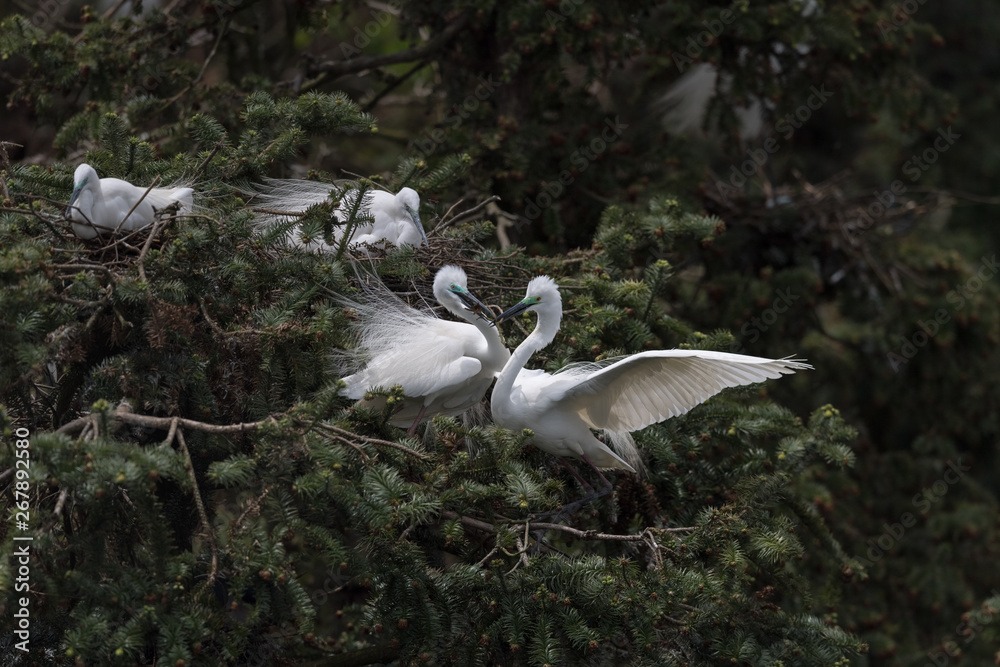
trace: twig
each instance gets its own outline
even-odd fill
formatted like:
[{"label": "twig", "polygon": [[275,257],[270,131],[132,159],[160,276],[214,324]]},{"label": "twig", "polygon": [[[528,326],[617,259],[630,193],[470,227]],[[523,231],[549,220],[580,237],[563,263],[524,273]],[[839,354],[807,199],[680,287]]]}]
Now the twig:
[{"label": "twig", "polygon": [[[227,425],[215,425],[178,417],[157,417],[125,412],[115,411],[111,416],[120,421],[130,424],[161,429],[169,429],[175,419],[180,427],[216,434],[236,434],[252,432],[274,418],[270,418],[256,422],[243,423]],[[71,434],[78,431],[92,421],[92,415],[86,415],[70,422],[59,428],[56,432]]]},{"label": "twig", "polygon": [[194,500],[208,541],[211,554],[211,566],[208,578],[209,585],[214,582],[217,574],[218,564],[218,555],[214,533],[209,522],[199,488],[191,457],[181,430],[176,427],[178,418],[174,417],[172,431],[176,431],[176,438],[185,458],[185,465],[193,486]]},{"label": "twig", "polygon": [[224,146],[224,141],[220,139],[215,144],[209,155],[205,159],[196,170],[192,178],[196,181],[203,171],[218,152]]},{"label": "twig", "polygon": [[9,155],[7,151],[7,146],[14,146],[23,148],[22,145],[6,141],[0,141],[0,166],[2,166],[3,175],[0,175],[0,192],[3,200],[9,199],[9,193],[4,175],[9,174],[10,166]]},{"label": "twig", "polygon": [[339,441],[358,452],[365,462],[369,462],[371,460],[369,456],[364,452],[364,450],[357,445],[351,442],[347,439],[343,437],[338,435],[330,434],[335,440]]},{"label": "twig", "polygon": [[119,0],[116,5],[110,8],[103,14],[102,19],[105,21],[109,19],[125,4],[126,0]]},{"label": "twig", "polygon": [[216,54],[222,39],[228,29],[230,21],[228,17],[223,23],[215,43],[211,51],[205,60],[197,76],[183,89],[173,97],[166,101],[164,105],[160,108],[161,112],[193,88],[202,78],[209,64]]},{"label": "twig", "polygon": [[500,201],[500,197],[496,195],[492,196],[481,202],[472,208],[460,213],[450,220],[447,220],[447,214],[442,220],[430,233],[433,234],[446,227],[473,216],[481,209],[486,207],[493,202]]},{"label": "twig", "polygon": [[494,546],[494,548],[482,559],[477,563],[477,567],[481,567],[499,551],[500,546]]},{"label": "twig", "polygon": [[143,194],[135,203],[121,221],[120,220],[114,229],[114,233],[117,233],[120,228],[135,210],[138,206],[146,197],[153,188],[157,185],[160,180],[160,176],[158,174],[150,186],[149,185]]},{"label": "twig", "polygon": [[600,533],[593,530],[581,530],[560,524],[534,522],[530,524],[533,529],[544,530],[556,530],[567,533],[578,538],[588,540],[613,541],[634,542],[646,541],[646,537],[644,533],[633,535],[621,535]]},{"label": "twig", "polygon": [[320,73],[316,80],[303,84],[304,88],[311,87],[327,76],[338,77],[342,75],[383,66],[408,62],[425,59],[443,47],[460,33],[468,21],[469,15],[464,13],[440,33],[420,46],[390,54],[375,56],[364,56],[342,61],[334,61],[330,60],[314,64],[310,68],[310,73]]},{"label": "twig", "polygon": [[[695,527],[684,527],[660,529],[646,528],[642,533],[625,535],[600,533],[593,530],[582,530],[559,524],[536,522],[526,522],[526,532],[537,530],[556,530],[567,533],[580,539],[608,541],[637,542],[648,540],[648,532],[678,532],[695,530]],[[442,510],[441,516],[451,519],[457,518],[465,525],[479,530],[496,533],[497,529],[494,525],[471,517],[464,516],[449,510]]]},{"label": "twig", "polygon": [[151,246],[152,242],[160,228],[160,220],[154,219],[151,230],[142,248],[137,261],[138,274],[142,281],[148,283],[148,281],[144,269],[144,260],[147,253]]},{"label": "twig", "polygon": [[230,528],[230,535],[236,534],[243,522],[251,513],[257,512],[270,490],[269,488],[265,488],[261,495],[248,503],[246,508],[242,514],[237,519]]},{"label": "twig", "polygon": [[372,100],[367,103],[363,109],[364,112],[370,112],[377,104],[381,100],[389,93],[405,81],[415,73],[427,65],[427,60],[422,60],[406,72],[398,77],[377,94]]},{"label": "twig", "polygon": [[301,217],[306,215],[306,212],[300,211],[287,211],[259,208],[253,208],[252,211],[254,212],[293,217]]},{"label": "twig", "polygon": [[354,433],[330,424],[318,423],[316,427],[341,436],[358,438],[371,444],[391,447],[399,450],[421,460],[427,460],[426,455],[398,443],[379,439]]},{"label": "twig", "polygon": [[54,516],[59,517],[63,510],[65,502],[68,497],[69,489],[64,487],[60,492],[54,511]]}]

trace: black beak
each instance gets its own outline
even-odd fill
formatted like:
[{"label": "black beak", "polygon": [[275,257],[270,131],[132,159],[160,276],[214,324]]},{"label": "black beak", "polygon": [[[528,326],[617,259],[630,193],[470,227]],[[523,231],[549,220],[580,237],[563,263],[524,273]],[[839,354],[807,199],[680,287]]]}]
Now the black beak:
[{"label": "black beak", "polygon": [[502,313],[494,319],[494,326],[498,325],[499,323],[517,316],[529,308],[533,304],[522,301]]},{"label": "black beak", "polygon": [[[476,297],[467,291],[453,291],[464,303],[466,309],[474,313],[482,320],[493,323],[493,314],[491,309]],[[486,314],[490,315],[487,318]]]}]

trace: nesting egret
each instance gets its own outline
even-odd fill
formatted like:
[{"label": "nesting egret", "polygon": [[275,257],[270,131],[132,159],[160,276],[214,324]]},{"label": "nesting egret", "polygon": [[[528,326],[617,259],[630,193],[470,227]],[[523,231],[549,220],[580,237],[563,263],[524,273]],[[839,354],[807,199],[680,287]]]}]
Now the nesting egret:
[{"label": "nesting egret", "polygon": [[[367,209],[372,218],[371,222],[359,225],[353,230],[349,246],[354,247],[390,242],[396,245],[427,245],[427,240],[419,215],[420,197],[412,188],[404,187],[396,195],[380,190],[366,192],[362,210]],[[288,221],[292,217],[281,212],[300,213],[312,206],[329,200],[333,186],[327,183],[294,179],[265,179],[258,191],[250,193],[254,195],[259,208],[269,211],[258,216],[258,226],[265,228]],[[304,242],[296,229],[291,229],[287,237],[290,245],[321,253],[332,252],[336,249],[320,238]],[[343,195],[341,206],[333,212],[337,220],[343,223],[348,219],[345,212],[353,207],[357,191],[349,190]],[[334,239],[339,242],[345,229],[341,226],[334,228]]]},{"label": "nesting egret", "polygon": [[[732,91],[734,78],[732,74],[719,69],[716,65],[702,62],[694,65],[652,104],[651,113],[662,115],[662,124],[672,134],[701,133],[709,103],[718,93],[729,96]],[[740,66],[753,64],[779,75],[791,62],[798,68],[804,67],[804,59],[811,49],[808,43],[798,43],[791,47],[779,42],[771,42],[766,49],[752,49],[741,46],[735,55]],[[776,106],[770,101],[751,94],[746,96],[748,103],[734,106],[733,110],[739,125],[739,136],[742,141],[751,141],[767,133],[766,118]],[[817,0],[805,0],[799,7],[801,15],[806,18],[821,17],[821,10]],[[787,131],[777,127],[778,133],[786,135]]]},{"label": "nesting egret", "polygon": [[133,185],[126,181],[114,178],[99,178],[95,170],[87,163],[78,166],[74,175],[74,188],[65,215],[70,219],[73,231],[79,238],[87,240],[112,233],[117,230],[132,231],[146,227],[153,222],[155,211],[162,209],[175,202],[180,202],[181,209],[190,211],[193,207],[193,190],[187,187],[167,188],[153,188],[146,192],[147,188]]},{"label": "nesting egret", "polygon": [[[799,361],[770,359],[704,350],[661,350],[644,352],[598,364],[572,364],[554,374],[523,368],[532,355],[552,342],[560,326],[562,306],[557,284],[550,278],[542,275],[528,282],[527,297],[495,319],[498,323],[529,310],[537,313],[537,325],[513,353],[498,377],[492,396],[493,421],[510,430],[532,429],[536,446],[552,455],[582,459],[595,468],[610,490],[610,485],[599,469],[621,469],[634,472],[642,465],[630,432],[681,414],[726,388],[755,383],[812,367]],[[593,436],[591,429],[604,430],[614,449]]]},{"label": "nesting egret", "polygon": [[[489,308],[468,292],[466,272],[456,266],[444,266],[435,275],[433,292],[438,302],[463,322],[448,321],[412,308],[390,293],[370,292],[364,303],[351,304],[357,313],[361,353],[368,358],[366,365],[356,373],[343,378],[345,385],[340,394],[349,398],[362,399],[371,388],[401,385],[405,396],[402,407],[390,420],[394,426],[409,427],[411,436],[421,420],[438,415],[457,416],[479,404],[496,375],[511,356],[495,327],[478,313]],[[385,405],[382,400],[365,402],[371,407]]]}]

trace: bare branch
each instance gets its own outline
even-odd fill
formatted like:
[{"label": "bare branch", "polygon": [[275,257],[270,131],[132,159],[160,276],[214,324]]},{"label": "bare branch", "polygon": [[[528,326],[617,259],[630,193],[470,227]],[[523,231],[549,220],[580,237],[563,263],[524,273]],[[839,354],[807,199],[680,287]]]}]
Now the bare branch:
[{"label": "bare branch", "polygon": [[388,65],[411,62],[424,59],[438,51],[455,38],[465,27],[468,21],[468,14],[463,14],[440,33],[420,46],[390,54],[375,56],[364,56],[343,61],[337,61],[329,60],[312,64],[309,69],[309,73],[337,77],[347,74]]}]

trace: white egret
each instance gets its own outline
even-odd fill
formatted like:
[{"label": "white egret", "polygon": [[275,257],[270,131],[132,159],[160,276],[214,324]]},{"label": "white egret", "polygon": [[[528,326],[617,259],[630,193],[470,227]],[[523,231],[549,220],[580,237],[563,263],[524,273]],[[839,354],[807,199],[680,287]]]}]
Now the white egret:
[{"label": "white egret", "polygon": [[[419,215],[420,197],[412,188],[404,187],[396,195],[380,190],[368,191],[365,196],[365,207],[372,217],[372,222],[355,226],[349,245],[353,247],[391,242],[395,245],[427,245],[427,240]],[[257,216],[258,226],[265,229],[297,217],[287,213],[302,213],[311,206],[328,201],[334,188],[330,183],[293,179],[265,179],[258,192],[247,193],[256,196],[255,204],[266,212]],[[288,241],[290,245],[321,253],[333,252],[337,249],[320,238],[304,241],[296,227],[288,232]],[[333,212],[339,222],[344,223],[347,219],[346,211],[353,206],[357,191],[349,191],[343,195],[340,207]],[[339,243],[345,228],[339,226],[334,229],[334,239]]]},{"label": "white egret", "polygon": [[129,232],[144,228],[153,222],[155,211],[160,210],[176,202],[180,202],[181,210],[193,210],[193,190],[187,187],[165,188],[151,188],[147,194],[147,189],[116,178],[99,178],[95,170],[87,163],[78,166],[74,175],[74,188],[65,215],[70,220],[73,231],[80,238],[86,240],[95,238],[99,235],[108,235],[118,230]]},{"label": "white egret", "polygon": [[[438,415],[457,416],[479,404],[495,376],[511,356],[495,327],[478,313],[490,310],[468,292],[466,272],[456,266],[444,266],[435,275],[433,291],[437,301],[451,313],[465,322],[443,320],[430,313],[413,309],[391,293],[370,291],[364,303],[350,304],[358,314],[359,352],[369,359],[360,371],[343,378],[345,385],[340,394],[349,398],[360,399],[372,388],[401,385],[405,396],[401,409],[392,416],[391,424],[403,427],[412,424],[409,431],[412,436],[421,420]],[[385,398],[362,402],[369,407],[384,407]]]},{"label": "white egret", "polygon": [[[560,326],[562,306],[557,284],[544,275],[529,281],[526,298],[497,317],[497,323],[529,310],[537,311],[537,326],[517,348],[500,373],[492,395],[492,412],[495,423],[512,430],[532,429],[536,447],[556,456],[581,458],[595,468],[610,490],[610,484],[599,469],[621,469],[634,472],[642,466],[630,432],[684,413],[725,388],[760,382],[812,366],[793,360],[777,360],[720,352],[697,350],[661,350],[644,352],[601,363],[571,364],[554,374],[523,368],[531,356],[552,342]],[[614,450],[593,435],[591,429],[604,430]]]}]

